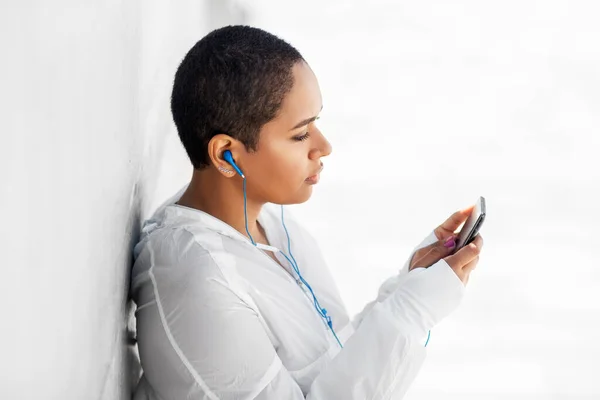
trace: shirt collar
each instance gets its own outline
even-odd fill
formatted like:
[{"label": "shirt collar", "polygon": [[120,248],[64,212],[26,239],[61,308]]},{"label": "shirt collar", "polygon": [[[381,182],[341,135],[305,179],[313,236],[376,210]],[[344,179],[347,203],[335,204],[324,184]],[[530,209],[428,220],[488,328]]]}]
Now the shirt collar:
[{"label": "shirt collar", "polygon": [[[165,209],[165,219],[167,223],[169,219],[178,219],[177,224],[185,224],[185,221],[195,224],[199,224],[206,228],[233,239],[247,242],[251,244],[250,239],[225,222],[203,211],[189,207],[176,204],[170,204]],[[266,231],[269,225],[267,205],[264,205],[261,210],[258,216],[258,221]],[[184,221],[181,220],[183,217]]]}]

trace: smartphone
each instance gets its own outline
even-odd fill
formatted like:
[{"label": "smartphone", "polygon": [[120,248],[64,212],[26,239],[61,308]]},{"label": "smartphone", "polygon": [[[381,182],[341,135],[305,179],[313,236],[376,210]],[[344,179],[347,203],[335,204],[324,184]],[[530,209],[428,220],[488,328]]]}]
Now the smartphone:
[{"label": "smartphone", "polygon": [[474,208],[461,229],[456,247],[453,253],[456,252],[473,241],[477,235],[485,219],[486,213],[486,209],[485,198],[480,196],[476,203]]}]

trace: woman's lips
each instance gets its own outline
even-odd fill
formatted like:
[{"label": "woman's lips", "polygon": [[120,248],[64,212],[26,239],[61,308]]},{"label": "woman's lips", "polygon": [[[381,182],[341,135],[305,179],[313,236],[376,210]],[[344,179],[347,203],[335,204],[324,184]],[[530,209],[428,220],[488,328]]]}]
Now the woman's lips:
[{"label": "woman's lips", "polygon": [[321,166],[319,170],[316,174],[311,176],[307,178],[306,179],[305,181],[310,184],[314,184],[318,183],[320,176],[320,174],[323,169],[323,165],[321,162]]},{"label": "woman's lips", "polygon": [[310,184],[314,184],[318,183],[320,174],[316,174],[306,179],[305,182],[306,182]]}]

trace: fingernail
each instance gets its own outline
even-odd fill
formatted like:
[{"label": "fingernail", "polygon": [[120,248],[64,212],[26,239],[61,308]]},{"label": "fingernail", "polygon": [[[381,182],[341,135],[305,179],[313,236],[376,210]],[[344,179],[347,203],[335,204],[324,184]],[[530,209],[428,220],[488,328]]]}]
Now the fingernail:
[{"label": "fingernail", "polygon": [[449,248],[450,248],[454,247],[456,243],[455,242],[451,237],[451,239],[447,241],[444,243],[444,247]]}]

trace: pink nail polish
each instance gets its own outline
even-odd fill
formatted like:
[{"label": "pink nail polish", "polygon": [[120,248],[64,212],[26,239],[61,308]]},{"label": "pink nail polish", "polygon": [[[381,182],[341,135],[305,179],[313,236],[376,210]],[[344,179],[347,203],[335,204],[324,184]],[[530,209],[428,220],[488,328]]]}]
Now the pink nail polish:
[{"label": "pink nail polish", "polygon": [[449,240],[448,241],[444,243],[444,245],[446,248],[450,248],[454,247],[456,243],[455,242],[455,241],[451,239]]}]

